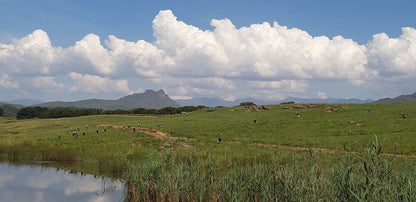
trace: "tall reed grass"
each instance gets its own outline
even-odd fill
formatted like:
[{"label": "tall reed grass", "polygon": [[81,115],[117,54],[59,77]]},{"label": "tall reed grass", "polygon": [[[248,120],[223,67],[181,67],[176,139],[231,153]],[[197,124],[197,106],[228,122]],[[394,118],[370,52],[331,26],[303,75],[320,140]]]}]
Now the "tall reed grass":
[{"label": "tall reed grass", "polygon": [[272,155],[269,159],[261,158],[253,158],[247,161],[241,161],[241,159],[231,159],[231,165],[224,166],[215,155],[195,153],[186,155],[181,152],[168,151],[164,153],[149,153],[140,163],[132,159],[126,158],[125,179],[128,179],[127,188],[128,192],[126,200],[131,201],[416,201],[416,165],[414,161],[399,160],[390,158],[381,158],[379,155],[381,148],[376,139],[364,155],[359,156],[357,160],[350,160],[357,157],[342,156],[338,162],[329,166],[323,166],[319,160],[312,154],[300,159],[293,159],[287,162],[278,161]]},{"label": "tall reed grass", "polygon": [[14,145],[2,146],[0,149],[0,155],[1,153],[3,158],[9,162],[28,161],[54,161],[64,163],[70,163],[75,161],[75,154],[71,152],[53,149],[51,148],[42,148],[34,146],[30,144],[17,144],[19,145]]}]

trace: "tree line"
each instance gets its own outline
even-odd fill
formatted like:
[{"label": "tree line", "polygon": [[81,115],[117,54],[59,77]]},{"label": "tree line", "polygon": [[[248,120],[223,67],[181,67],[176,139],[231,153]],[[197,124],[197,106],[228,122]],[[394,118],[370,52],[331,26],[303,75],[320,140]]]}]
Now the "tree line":
[{"label": "tree line", "polygon": [[27,107],[20,109],[17,115],[17,119],[45,118],[51,118],[74,117],[91,115],[110,114],[148,114],[152,115],[175,114],[189,112],[204,108],[207,108],[204,106],[188,106],[176,108],[174,107],[167,107],[160,109],[153,109],[137,108],[130,110],[112,110],[92,109],[68,108],[46,108],[37,106],[35,107]]},{"label": "tree line", "polygon": [[74,117],[90,115],[97,115],[102,113],[102,109],[87,109],[65,108],[46,108],[37,106],[35,107],[26,107],[19,110],[16,117],[18,119],[42,118],[55,118],[70,117]]}]

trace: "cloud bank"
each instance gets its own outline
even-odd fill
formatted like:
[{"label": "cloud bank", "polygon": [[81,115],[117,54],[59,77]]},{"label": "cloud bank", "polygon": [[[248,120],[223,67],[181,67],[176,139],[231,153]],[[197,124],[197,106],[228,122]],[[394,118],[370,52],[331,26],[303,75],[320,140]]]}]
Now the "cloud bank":
[{"label": "cloud bank", "polygon": [[[92,95],[101,93],[114,94],[123,94],[135,92],[131,89],[142,89],[149,86],[166,89],[171,96],[182,97],[217,96],[225,98],[253,96],[273,99],[291,96],[302,96],[315,82],[338,81],[345,82],[352,88],[359,86],[368,86],[376,88],[380,84],[393,84],[397,82],[410,81],[416,79],[416,29],[409,27],[402,28],[402,35],[394,39],[383,33],[375,34],[367,44],[363,45],[341,36],[330,38],[323,36],[312,36],[305,31],[280,25],[276,22],[270,23],[255,24],[245,27],[236,28],[229,19],[211,20],[211,30],[204,30],[181,21],[169,10],[162,10],[153,20],[154,41],[150,42],[142,40],[135,42],[124,40],[111,35],[103,41],[96,34],[89,34],[72,46],[65,48],[53,46],[46,32],[42,30],[36,30],[30,34],[9,44],[0,44],[0,89],[6,90],[17,89],[27,92],[37,91],[51,93],[58,91],[65,91],[69,93],[83,93]],[[327,97],[321,92],[313,92],[320,97]],[[21,85],[28,82],[33,85]]]}]

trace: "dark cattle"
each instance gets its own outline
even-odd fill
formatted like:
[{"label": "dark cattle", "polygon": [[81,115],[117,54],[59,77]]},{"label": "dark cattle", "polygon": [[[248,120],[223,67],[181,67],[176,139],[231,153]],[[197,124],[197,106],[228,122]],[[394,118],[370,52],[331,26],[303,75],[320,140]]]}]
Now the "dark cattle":
[{"label": "dark cattle", "polygon": [[83,136],[87,135],[85,134],[87,133],[83,132]]},{"label": "dark cattle", "polygon": [[255,118],[253,121],[255,124],[257,122]]},{"label": "dark cattle", "polygon": [[99,132],[98,128],[96,131],[97,135]]},{"label": "dark cattle", "polygon": [[262,109],[264,110],[268,110],[270,109],[266,106],[262,106]]},{"label": "dark cattle", "polygon": [[221,143],[222,140],[221,135],[220,133],[218,140],[218,143]]},{"label": "dark cattle", "polygon": [[407,115],[404,113],[402,113],[402,118],[405,119],[407,118]]},{"label": "dark cattle", "polygon": [[136,132],[136,128],[133,128],[133,132]]}]

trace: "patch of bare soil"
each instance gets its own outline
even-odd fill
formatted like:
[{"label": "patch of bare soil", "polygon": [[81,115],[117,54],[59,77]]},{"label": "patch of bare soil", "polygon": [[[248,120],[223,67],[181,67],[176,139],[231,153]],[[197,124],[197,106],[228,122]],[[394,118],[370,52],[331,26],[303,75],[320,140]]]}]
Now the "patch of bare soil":
[{"label": "patch of bare soil", "polygon": [[126,127],[118,125],[105,124],[101,124],[97,126],[99,127],[112,128],[116,129],[133,130],[140,132],[143,132],[158,139],[176,139],[159,130],[146,128],[138,127]]},{"label": "patch of bare soil", "polygon": [[[128,130],[140,132],[144,132],[146,134],[155,138],[159,139],[170,140],[167,142],[158,149],[161,150],[165,150],[166,148],[175,147],[189,148],[193,146],[189,145],[185,142],[181,142],[184,140],[185,141],[188,139],[186,138],[179,138],[170,136],[166,133],[163,133],[163,132],[159,130],[146,128],[138,127],[128,127],[117,125],[105,124],[101,124],[96,127],[101,127],[117,129]],[[137,142],[137,143],[140,147],[144,147],[145,145],[149,143],[150,142]]]}]

